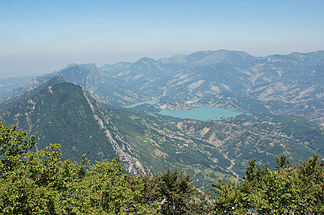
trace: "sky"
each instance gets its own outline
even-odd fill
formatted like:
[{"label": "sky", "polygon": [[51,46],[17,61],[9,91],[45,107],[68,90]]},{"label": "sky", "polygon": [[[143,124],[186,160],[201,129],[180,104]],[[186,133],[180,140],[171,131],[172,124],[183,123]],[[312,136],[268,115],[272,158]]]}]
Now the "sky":
[{"label": "sky", "polygon": [[0,78],[19,76],[37,75],[52,72],[60,69],[71,63],[94,63],[98,66],[115,63],[121,61],[135,61],[142,57],[162,58],[178,54],[187,54],[197,51],[224,49],[245,51],[250,54],[258,56],[264,56],[277,53],[284,54],[295,52],[307,52],[324,49],[324,0],[225,0],[221,1],[217,0],[121,0],[56,0],[52,1],[40,0],[0,0]]}]

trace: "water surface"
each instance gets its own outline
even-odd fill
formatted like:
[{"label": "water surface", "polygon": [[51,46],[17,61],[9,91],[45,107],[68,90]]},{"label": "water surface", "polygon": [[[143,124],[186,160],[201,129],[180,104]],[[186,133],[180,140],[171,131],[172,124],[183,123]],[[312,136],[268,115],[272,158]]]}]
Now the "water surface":
[{"label": "water surface", "polygon": [[154,99],[142,102],[136,103],[125,107],[127,108],[131,108],[144,104],[148,104],[152,105],[157,103],[159,99],[160,98],[156,98]]},{"label": "water surface", "polygon": [[173,110],[165,109],[159,112],[160,115],[165,115],[179,118],[184,119],[191,119],[204,121],[209,120],[220,120],[225,117],[233,117],[242,114],[235,109],[226,109],[214,107],[206,106],[202,106],[204,107],[188,110]]}]

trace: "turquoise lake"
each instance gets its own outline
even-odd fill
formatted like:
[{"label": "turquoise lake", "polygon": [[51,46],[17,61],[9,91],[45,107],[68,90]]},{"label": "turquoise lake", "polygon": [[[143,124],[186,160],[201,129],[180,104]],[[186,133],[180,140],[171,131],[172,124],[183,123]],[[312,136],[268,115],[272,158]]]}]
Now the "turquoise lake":
[{"label": "turquoise lake", "polygon": [[226,109],[207,106],[202,106],[204,107],[188,110],[171,110],[165,109],[158,113],[161,115],[165,115],[179,118],[184,119],[191,119],[204,121],[209,120],[220,120],[225,117],[233,117],[238,115],[242,113],[239,112],[238,113],[236,109]]},{"label": "turquoise lake", "polygon": [[147,101],[136,103],[125,107],[127,108],[131,108],[144,104],[151,104],[152,105],[158,102],[159,98],[157,98]]},{"label": "turquoise lake", "polygon": [[[186,110],[173,110],[165,109],[159,112],[160,115],[164,115],[183,119],[191,119],[204,121],[209,120],[222,120],[222,118],[229,117],[233,117],[242,114],[235,109],[227,109],[219,108],[208,106],[202,106],[204,107],[194,109]],[[144,104],[154,104],[158,102],[159,98],[158,98],[151,100],[142,102],[127,106],[127,108],[131,108]]]}]

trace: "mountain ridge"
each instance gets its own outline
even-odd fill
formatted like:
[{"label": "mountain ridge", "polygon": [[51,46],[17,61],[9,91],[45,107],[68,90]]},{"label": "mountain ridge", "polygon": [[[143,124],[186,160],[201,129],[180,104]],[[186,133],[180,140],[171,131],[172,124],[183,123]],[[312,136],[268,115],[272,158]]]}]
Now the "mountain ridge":
[{"label": "mountain ridge", "polygon": [[62,77],[58,77],[21,96],[0,105],[0,119],[7,124],[18,124],[19,128],[26,129],[29,133],[37,135],[40,149],[50,143],[57,143],[62,144],[63,158],[79,159],[84,152],[93,161],[119,156],[129,173],[136,174],[150,170],[157,172],[170,168],[183,169],[195,178],[195,183],[207,185],[214,180],[213,174],[223,177],[237,178],[243,175],[246,163],[254,157],[267,164],[271,164],[274,156],[284,153],[293,161],[307,158],[315,152],[323,154],[323,149],[319,147],[324,138],[323,132],[311,123],[307,124],[304,119],[292,118],[276,119],[272,116],[242,116],[231,119],[219,121],[208,121],[184,120],[145,113],[125,108],[97,102],[84,88],[67,82]]},{"label": "mountain ridge", "polygon": [[235,108],[251,114],[265,112],[273,114],[296,115],[301,116],[318,123],[324,125],[324,86],[324,51],[318,51],[306,53],[293,53],[286,55],[271,55],[264,57],[256,57],[240,51],[218,50],[214,51],[203,51],[181,56],[162,59],[142,58],[133,63],[122,63],[100,67],[83,65],[74,65],[50,75],[33,79],[26,87],[20,89],[18,95],[35,87],[56,75],[62,76],[70,82],[75,83],[85,88],[99,101],[109,104],[124,106],[160,97],[160,102],[154,105],[154,109],[188,109],[206,105],[228,108]]}]

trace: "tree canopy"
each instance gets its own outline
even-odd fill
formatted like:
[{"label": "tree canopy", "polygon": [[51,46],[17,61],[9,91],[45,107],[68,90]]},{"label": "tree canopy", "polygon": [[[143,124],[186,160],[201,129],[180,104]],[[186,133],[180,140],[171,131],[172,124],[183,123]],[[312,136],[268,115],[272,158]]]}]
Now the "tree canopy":
[{"label": "tree canopy", "polygon": [[192,185],[190,177],[183,171],[169,169],[159,174],[149,174],[133,176],[126,173],[118,158],[111,160],[97,161],[92,165],[84,155],[81,162],[61,159],[60,146],[53,144],[41,150],[32,150],[36,144],[34,136],[28,136],[26,131],[18,130],[16,126],[5,126],[0,120],[0,214],[163,214],[167,215],[172,214],[245,214],[252,211],[262,214],[324,214],[323,197],[324,179],[323,162],[316,154],[307,161],[291,165],[285,156],[277,156],[277,166],[274,170],[256,165],[256,160],[251,160],[246,168],[246,176],[242,178],[241,182],[225,179],[217,178],[218,182],[212,184],[214,195],[209,195],[205,192]]},{"label": "tree canopy", "polygon": [[197,210],[189,205],[196,203],[191,200],[196,193],[197,188],[190,184],[189,176],[176,170],[169,170],[159,175],[152,174],[132,176],[127,174],[118,158],[108,161],[96,161],[95,165],[91,165],[85,155],[81,162],[61,159],[60,146],[55,144],[38,151],[31,150],[36,143],[34,135],[29,137],[25,131],[18,130],[16,126],[5,126],[0,120],[0,210],[1,214],[182,214]]},{"label": "tree canopy", "polygon": [[255,211],[261,214],[319,214],[324,213],[323,197],[324,177],[323,161],[319,159],[318,155],[314,155],[309,160],[291,166],[285,156],[277,156],[277,166],[275,170],[270,170],[266,165],[262,168],[256,166],[256,159],[250,161],[246,169],[246,177],[244,177],[242,183],[233,182],[229,180],[226,182],[218,177],[218,183],[212,184],[214,190],[218,195],[214,205],[214,211],[218,214],[241,214],[250,211]]}]

